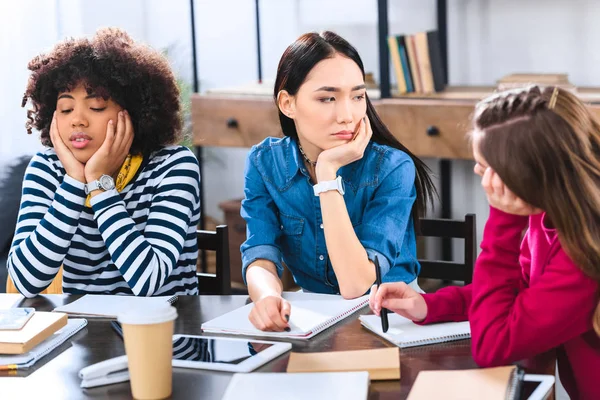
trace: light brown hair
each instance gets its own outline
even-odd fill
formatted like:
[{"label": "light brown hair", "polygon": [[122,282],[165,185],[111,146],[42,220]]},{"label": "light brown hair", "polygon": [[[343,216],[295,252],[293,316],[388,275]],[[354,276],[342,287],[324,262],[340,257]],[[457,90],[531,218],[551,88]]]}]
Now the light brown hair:
[{"label": "light brown hair", "polygon": [[[581,100],[570,92],[559,88],[531,86],[527,88],[498,93],[482,101],[477,105],[473,120],[475,130],[483,133],[478,143],[479,152],[508,188],[517,196],[527,203],[546,212],[557,231],[561,245],[569,256],[587,275],[600,282],[600,123]],[[594,330],[600,335],[600,303],[593,317]]]}]

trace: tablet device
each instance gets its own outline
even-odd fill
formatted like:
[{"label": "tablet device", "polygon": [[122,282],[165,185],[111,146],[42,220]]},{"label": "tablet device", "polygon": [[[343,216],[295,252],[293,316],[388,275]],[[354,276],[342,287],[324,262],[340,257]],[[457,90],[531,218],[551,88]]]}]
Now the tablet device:
[{"label": "tablet device", "polygon": [[552,389],[555,383],[555,377],[551,375],[547,375],[525,374],[523,380],[523,390],[521,398],[529,400],[546,400],[553,393]]},{"label": "tablet device", "polygon": [[290,350],[293,345],[289,343],[222,337],[199,336],[189,335],[173,335],[173,367],[179,367],[234,372],[250,372]]},{"label": "tablet device", "polygon": [[20,330],[29,320],[33,315],[36,309],[32,308],[12,308],[0,310],[0,330]]}]

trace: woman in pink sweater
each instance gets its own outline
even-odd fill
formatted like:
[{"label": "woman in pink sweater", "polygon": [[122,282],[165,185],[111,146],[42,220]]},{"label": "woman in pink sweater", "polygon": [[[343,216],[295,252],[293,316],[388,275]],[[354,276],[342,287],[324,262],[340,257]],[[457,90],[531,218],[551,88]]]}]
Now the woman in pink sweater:
[{"label": "woman in pink sweater", "polygon": [[433,294],[421,295],[403,283],[390,283],[371,290],[370,306],[376,315],[385,307],[418,323],[425,324],[447,321],[470,320],[473,357],[480,366],[496,366],[527,360],[526,365],[539,365],[557,357],[561,381],[572,399],[600,399],[600,314],[599,293],[600,267],[600,123],[577,97],[562,89],[549,87],[542,90],[536,86],[492,95],[476,106],[472,138],[476,174],[480,175],[490,206],[490,215],[486,225],[472,284],[464,287],[447,287]]}]

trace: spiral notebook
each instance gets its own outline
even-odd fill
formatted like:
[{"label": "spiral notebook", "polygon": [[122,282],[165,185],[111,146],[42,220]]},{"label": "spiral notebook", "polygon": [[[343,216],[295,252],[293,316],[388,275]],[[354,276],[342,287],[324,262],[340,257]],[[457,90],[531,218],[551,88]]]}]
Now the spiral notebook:
[{"label": "spiral notebook", "polygon": [[7,369],[11,370],[22,369],[30,367],[36,363],[40,359],[65,342],[68,339],[87,325],[87,319],[69,319],[66,326],[57,331],[52,335],[28,352],[23,354],[13,355],[0,355],[0,365],[1,369]]},{"label": "spiral notebook", "polygon": [[389,329],[385,334],[382,330],[380,317],[373,315],[365,315],[358,317],[362,325],[368,329],[392,343],[402,348],[412,347],[453,341],[466,339],[470,339],[470,327],[468,321],[458,322],[441,323],[428,325],[417,325],[408,319],[394,313],[388,315],[389,323]]},{"label": "spiral notebook", "polygon": [[77,316],[89,318],[105,318],[116,319],[118,314],[123,312],[123,310],[132,311],[139,309],[145,309],[167,302],[171,304],[177,302],[178,296],[166,296],[142,297],[119,295],[97,295],[87,294],[71,303],[55,308],[54,311],[66,313],[73,316]]},{"label": "spiral notebook", "polygon": [[246,305],[202,324],[201,328],[203,332],[224,334],[241,335],[257,337],[271,337],[297,339],[309,339],[331,326],[366,306],[368,302],[368,296],[364,296],[351,300],[344,300],[341,296],[327,295],[318,295],[298,293],[284,293],[284,298],[291,302],[291,311],[289,323],[291,332],[267,332],[261,331],[254,327],[248,318],[253,304]]}]

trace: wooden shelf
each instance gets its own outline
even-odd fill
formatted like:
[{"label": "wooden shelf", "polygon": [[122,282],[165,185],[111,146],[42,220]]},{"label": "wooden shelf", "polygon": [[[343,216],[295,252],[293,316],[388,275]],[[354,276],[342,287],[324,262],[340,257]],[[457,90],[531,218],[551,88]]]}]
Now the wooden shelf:
[{"label": "wooden shelf", "polygon": [[[466,136],[471,128],[470,120],[474,105],[481,99],[493,93],[494,88],[490,86],[484,87],[449,87],[443,92],[428,95],[418,94],[411,94],[379,100],[379,91],[375,89],[368,89],[369,96],[381,118],[395,136],[414,153],[420,157],[454,159],[473,159]],[[273,83],[265,83],[227,89],[211,90],[204,95],[192,95],[192,112],[194,139],[194,145],[199,146],[250,147],[269,136],[281,136],[278,114],[272,98]],[[578,88],[578,95],[585,101],[590,103],[589,107],[600,117],[600,88]],[[428,127],[435,127],[439,133],[435,136],[427,135]]]}]

